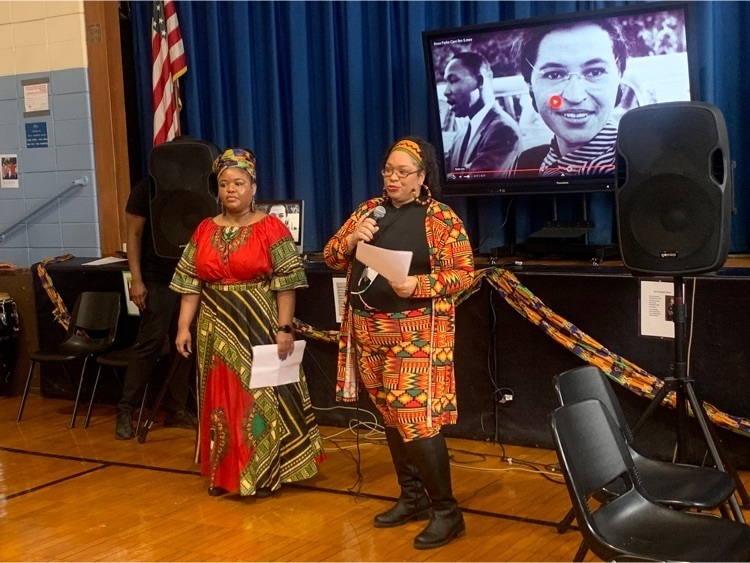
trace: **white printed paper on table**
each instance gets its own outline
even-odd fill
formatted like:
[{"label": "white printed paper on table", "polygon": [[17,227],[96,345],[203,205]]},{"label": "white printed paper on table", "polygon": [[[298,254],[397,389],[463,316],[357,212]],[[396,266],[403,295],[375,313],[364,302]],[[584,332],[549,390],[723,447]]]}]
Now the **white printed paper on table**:
[{"label": "white printed paper on table", "polygon": [[306,341],[297,339],[294,344],[294,349],[292,354],[282,361],[278,356],[278,346],[274,344],[253,346],[253,361],[249,387],[253,389],[257,388],[283,385],[298,382],[300,367],[305,349]]},{"label": "white printed paper on table", "polygon": [[405,280],[408,274],[413,254],[411,251],[400,251],[385,249],[370,245],[361,241],[357,246],[356,258],[361,262],[390,281],[395,282],[401,282]]}]

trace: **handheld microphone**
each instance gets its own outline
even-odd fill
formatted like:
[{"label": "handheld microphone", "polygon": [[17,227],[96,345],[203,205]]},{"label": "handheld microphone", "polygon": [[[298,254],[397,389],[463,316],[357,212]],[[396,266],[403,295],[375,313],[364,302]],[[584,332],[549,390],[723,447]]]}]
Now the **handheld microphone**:
[{"label": "handheld microphone", "polygon": [[[386,215],[386,209],[381,205],[377,205],[373,210],[370,216],[374,219],[376,223]],[[369,280],[369,267],[365,266],[361,276],[358,283],[361,284],[365,280]]]},{"label": "handheld microphone", "polygon": [[386,209],[381,205],[377,205],[379,206],[375,207],[371,215],[371,216],[376,222],[376,223],[385,216],[386,213]]},{"label": "handheld microphone", "polygon": [[[370,217],[378,224],[381,219],[386,215],[386,209],[382,205],[378,205],[371,211]],[[370,243],[374,242],[377,237],[378,233],[375,233]]]}]

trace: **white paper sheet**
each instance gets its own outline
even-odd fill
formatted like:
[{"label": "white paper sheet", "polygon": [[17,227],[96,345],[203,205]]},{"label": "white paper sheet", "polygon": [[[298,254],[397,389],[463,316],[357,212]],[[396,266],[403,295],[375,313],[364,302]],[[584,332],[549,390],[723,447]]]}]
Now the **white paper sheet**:
[{"label": "white paper sheet", "polygon": [[126,258],[114,257],[105,257],[93,261],[82,264],[84,266],[92,266],[105,265],[115,263],[128,261]]},{"label": "white paper sheet", "polygon": [[672,307],[674,302],[674,284],[658,281],[640,280],[640,331],[642,336],[650,336],[666,338],[674,338],[675,330]]},{"label": "white paper sheet", "polygon": [[390,281],[396,282],[400,282],[404,281],[408,274],[413,254],[411,251],[397,251],[385,249],[370,245],[361,241],[357,246],[356,258],[379,274],[383,276]]},{"label": "white paper sheet", "polygon": [[278,356],[278,349],[277,344],[253,346],[253,362],[250,380],[250,388],[256,388],[282,385],[299,381],[299,371],[306,344],[305,340],[295,340],[293,353],[284,360],[280,360]]}]

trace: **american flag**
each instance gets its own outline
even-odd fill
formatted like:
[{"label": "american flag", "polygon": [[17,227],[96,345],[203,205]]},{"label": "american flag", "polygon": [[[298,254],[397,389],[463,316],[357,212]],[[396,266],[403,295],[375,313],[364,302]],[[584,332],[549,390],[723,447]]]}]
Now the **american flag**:
[{"label": "american flag", "polygon": [[161,0],[153,2],[152,23],[152,72],[153,146],[173,139],[179,131],[179,97],[177,81],[187,70],[185,53],[176,13],[174,0]]}]

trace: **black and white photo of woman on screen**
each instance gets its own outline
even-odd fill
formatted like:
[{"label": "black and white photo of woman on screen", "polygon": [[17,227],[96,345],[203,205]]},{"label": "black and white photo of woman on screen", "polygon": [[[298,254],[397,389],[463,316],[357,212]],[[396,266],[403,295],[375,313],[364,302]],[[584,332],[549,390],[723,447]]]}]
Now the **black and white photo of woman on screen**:
[{"label": "black and white photo of woman on screen", "polygon": [[613,112],[622,97],[621,83],[628,56],[628,49],[619,24],[614,18],[600,20],[526,29],[520,36],[516,48],[518,69],[528,85],[533,107],[554,135],[549,143],[529,148],[521,153],[516,164],[516,175],[551,176],[586,175],[612,173],[615,165],[615,144],[617,136],[617,120]]}]

